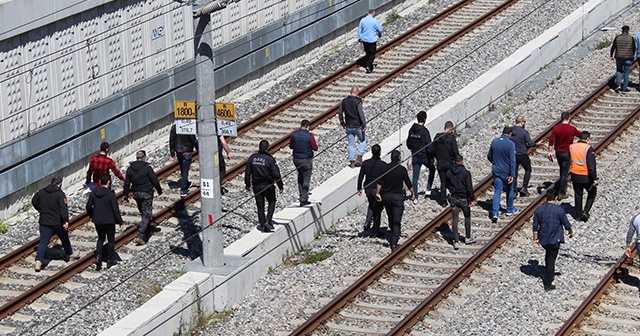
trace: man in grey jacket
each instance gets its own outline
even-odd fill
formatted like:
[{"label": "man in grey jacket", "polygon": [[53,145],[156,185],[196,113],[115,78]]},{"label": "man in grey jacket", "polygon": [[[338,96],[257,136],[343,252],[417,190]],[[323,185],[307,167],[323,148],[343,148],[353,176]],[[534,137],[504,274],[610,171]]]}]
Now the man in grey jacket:
[{"label": "man in grey jacket", "polygon": [[627,257],[631,257],[631,244],[634,234],[636,235],[636,241],[637,239],[636,246],[640,241],[640,235],[637,233],[640,232],[640,214],[636,214],[636,215],[632,217],[627,234],[626,241],[626,248],[625,253]]},{"label": "man in grey jacket", "polygon": [[[366,148],[366,137],[365,133],[366,129],[366,121],[362,105],[362,101],[359,95],[359,89],[357,86],[353,86],[350,91],[350,95],[343,99],[340,105],[338,114],[341,127],[345,130],[348,137],[348,152],[351,168],[359,167],[363,161],[362,157]],[[358,137],[359,145],[357,151],[357,156],[356,158],[354,149],[355,143],[355,137]]]}]

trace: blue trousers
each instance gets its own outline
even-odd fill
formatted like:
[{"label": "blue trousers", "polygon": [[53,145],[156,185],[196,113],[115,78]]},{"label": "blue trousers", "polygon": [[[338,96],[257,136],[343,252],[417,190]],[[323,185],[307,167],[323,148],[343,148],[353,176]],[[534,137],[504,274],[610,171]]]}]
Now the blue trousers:
[{"label": "blue trousers", "polygon": [[359,141],[359,144],[357,152],[358,156],[363,156],[366,148],[366,139],[365,134],[362,130],[359,126],[358,128],[346,128],[345,130],[348,137],[348,153],[350,162],[355,160],[355,138],[357,137]]},{"label": "blue trousers", "polygon": [[493,216],[498,216],[500,208],[500,201],[502,190],[506,191],[507,197],[506,203],[507,205],[507,212],[512,212],[514,208],[513,206],[514,200],[514,183],[508,184],[508,176],[500,176],[493,173],[494,183],[494,193],[492,205],[493,211]]},{"label": "blue trousers", "polygon": [[59,238],[66,254],[69,255],[73,254],[73,252],[69,238],[67,230],[66,231],[62,225],[49,226],[40,224],[39,226],[40,238],[39,244],[37,249],[36,260],[43,261],[47,248],[48,243],[54,234]]},{"label": "blue trousers", "polygon": [[[617,85],[621,87],[622,90],[626,90],[628,88],[629,76],[631,65],[633,60],[616,59],[616,81]],[[622,82],[622,75],[624,78]]]}]

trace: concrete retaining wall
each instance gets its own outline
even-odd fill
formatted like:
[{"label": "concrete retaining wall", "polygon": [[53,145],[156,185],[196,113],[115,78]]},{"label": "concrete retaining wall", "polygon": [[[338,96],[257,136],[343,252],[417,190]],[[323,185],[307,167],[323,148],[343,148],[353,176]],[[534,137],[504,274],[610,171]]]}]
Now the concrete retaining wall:
[{"label": "concrete retaining wall", "polygon": [[[354,197],[358,169],[345,168],[334,176],[313,190],[310,200],[314,205],[303,208],[293,206],[284,209],[273,217],[279,224],[273,234],[265,234],[255,230],[225,249],[225,267],[211,271],[202,269],[200,260],[191,265],[187,273],[167,287],[158,295],[122,320],[104,331],[99,335],[144,335],[154,328],[153,335],[170,335],[182,328],[193,318],[194,306],[193,292],[199,292],[202,296],[202,303],[196,306],[207,313],[230,309],[250,291],[256,281],[267,273],[268,268],[278,265],[288,253],[295,252],[312,241],[315,233],[326,230],[334,220],[338,220],[350,211],[364,203],[365,197]],[[431,121],[429,128],[441,130],[446,120],[461,121],[510,90],[582,40],[584,36],[595,29],[612,15],[631,4],[633,0],[592,0],[537,38],[521,48],[508,58],[452,96],[428,111]],[[400,139],[405,139],[411,124],[407,124],[379,144],[386,153],[398,146],[406,150]]]}]

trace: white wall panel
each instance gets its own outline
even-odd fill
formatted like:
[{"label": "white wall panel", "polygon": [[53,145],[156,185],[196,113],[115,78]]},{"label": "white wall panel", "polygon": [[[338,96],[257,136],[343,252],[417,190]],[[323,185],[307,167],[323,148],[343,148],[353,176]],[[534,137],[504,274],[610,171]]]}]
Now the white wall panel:
[{"label": "white wall panel", "polygon": [[192,60],[194,56],[192,40],[193,31],[190,7],[168,0],[141,1],[137,0],[117,0],[14,37],[0,42],[0,111],[1,131],[0,144],[7,142],[128,88],[176,66]]}]

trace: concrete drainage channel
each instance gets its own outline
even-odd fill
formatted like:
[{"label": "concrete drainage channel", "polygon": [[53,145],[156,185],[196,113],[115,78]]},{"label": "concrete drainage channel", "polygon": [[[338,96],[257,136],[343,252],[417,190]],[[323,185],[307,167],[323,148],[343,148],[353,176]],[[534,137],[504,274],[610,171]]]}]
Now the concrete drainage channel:
[{"label": "concrete drainage channel", "polygon": [[[170,284],[145,304],[100,334],[104,336],[111,335],[172,335],[196,319],[198,314],[229,309],[251,291],[256,281],[267,273],[268,269],[281,263],[284,256],[298,251],[314,240],[314,234],[328,230],[333,221],[338,220],[364,203],[364,197],[353,197],[357,182],[358,169],[345,168],[313,190],[310,199],[311,205],[304,207],[290,206],[275,214],[276,229],[273,233],[267,234],[254,230],[224,250],[225,267],[206,271],[202,266],[200,260],[196,260],[185,268],[189,271]],[[632,4],[633,0],[591,0],[556,25],[500,63],[458,92],[429,110],[430,128],[441,129],[447,119],[457,123],[476,111],[468,106],[486,106],[547,65],[575,45],[615,13]],[[398,141],[406,136],[411,122],[379,144],[387,153],[397,146],[406,151],[405,146]]]}]

